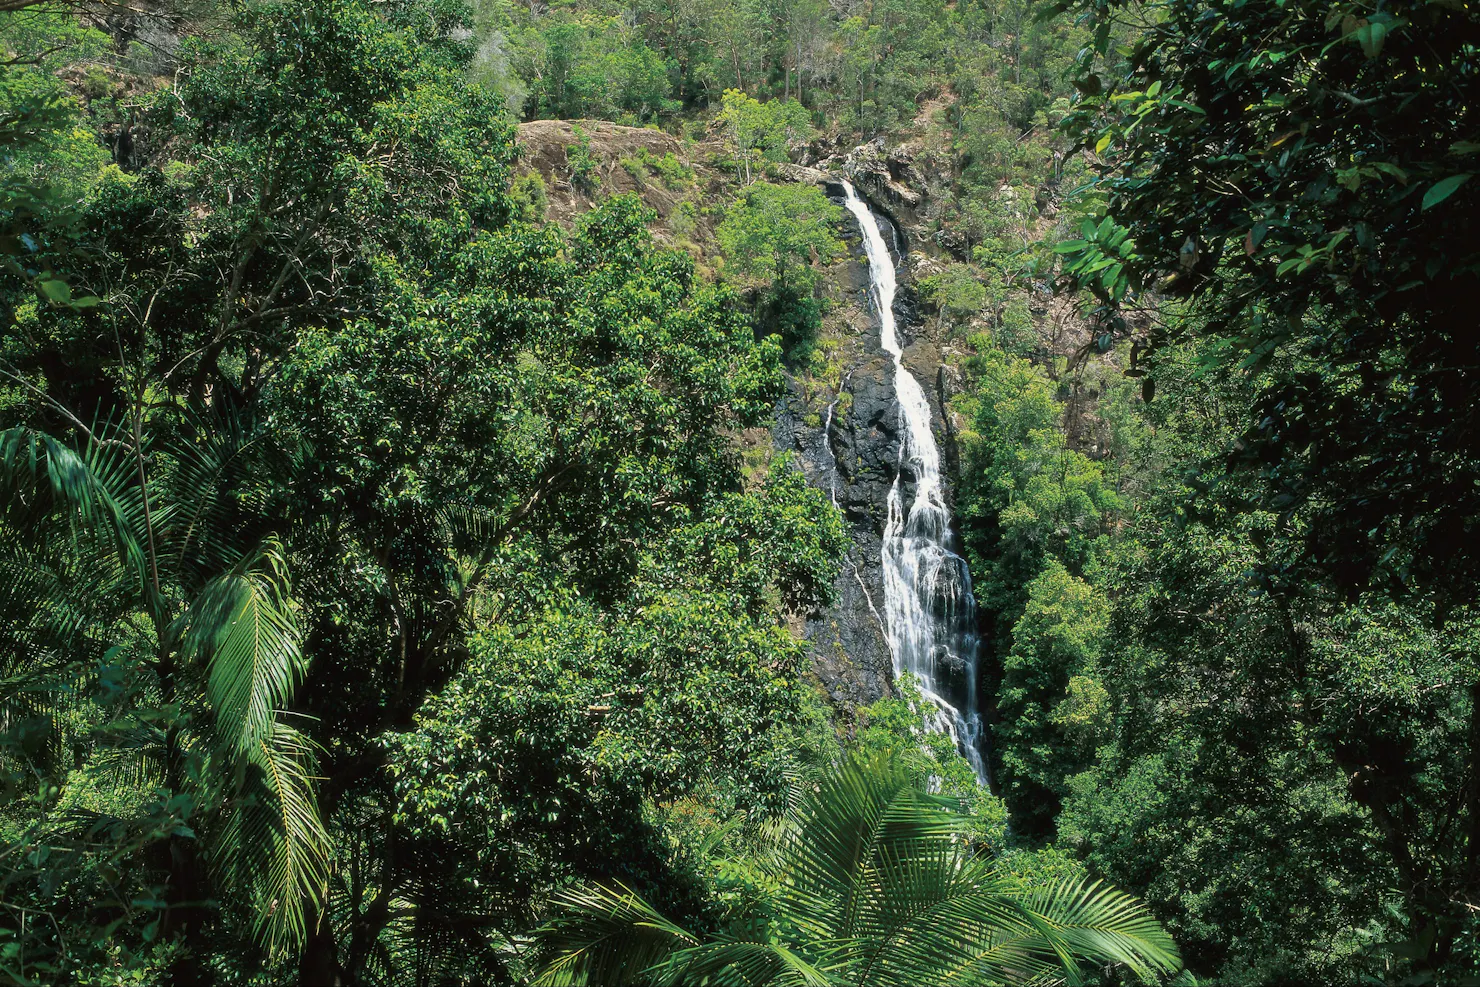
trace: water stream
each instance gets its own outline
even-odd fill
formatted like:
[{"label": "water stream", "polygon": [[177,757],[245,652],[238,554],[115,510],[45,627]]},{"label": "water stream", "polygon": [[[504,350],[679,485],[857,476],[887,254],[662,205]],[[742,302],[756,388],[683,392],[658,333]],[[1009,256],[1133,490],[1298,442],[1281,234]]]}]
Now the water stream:
[{"label": "water stream", "polygon": [[[897,286],[895,264],[877,220],[851,184],[844,182],[846,206],[861,226],[874,297],[880,319],[882,348],[893,357],[896,398],[900,411],[900,468],[887,498],[887,521],[882,543],[885,620],[896,678],[907,672],[917,679],[925,698],[936,708],[926,721],[930,729],[952,735],[984,784],[987,778],[983,725],[977,695],[979,639],[969,568],[957,549],[943,490],[939,451],[932,431],[930,406],[922,387],[905,366],[893,309]],[[906,484],[913,480],[913,497],[905,510]]]}]

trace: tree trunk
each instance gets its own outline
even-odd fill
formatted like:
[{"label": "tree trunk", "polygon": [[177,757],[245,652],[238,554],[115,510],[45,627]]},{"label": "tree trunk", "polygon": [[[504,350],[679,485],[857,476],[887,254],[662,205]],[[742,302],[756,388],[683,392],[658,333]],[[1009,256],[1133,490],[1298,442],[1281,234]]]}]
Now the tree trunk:
[{"label": "tree trunk", "polygon": [[163,846],[169,874],[165,909],[161,922],[160,936],[161,940],[179,939],[184,948],[166,972],[166,983],[174,987],[204,987],[215,982],[213,971],[202,960],[205,928],[211,917],[210,896],[195,838],[174,835]]},{"label": "tree trunk", "polygon": [[798,102],[804,104],[803,83],[803,72],[802,49],[800,40],[798,40],[797,47],[796,69],[797,77]]},{"label": "tree trunk", "polygon": [[347,982],[338,961],[338,953],[331,923],[328,918],[316,909],[310,909],[305,919],[309,932],[300,957],[298,984],[302,987],[343,987]]}]

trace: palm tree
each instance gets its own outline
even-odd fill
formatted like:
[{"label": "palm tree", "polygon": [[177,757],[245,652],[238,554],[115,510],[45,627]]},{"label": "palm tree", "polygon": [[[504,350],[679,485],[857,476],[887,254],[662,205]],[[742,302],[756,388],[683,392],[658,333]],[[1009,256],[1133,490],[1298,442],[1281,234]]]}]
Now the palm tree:
[{"label": "palm tree", "polygon": [[1120,892],[1078,879],[1026,888],[992,861],[973,854],[961,838],[967,818],[946,808],[946,800],[920,792],[910,771],[893,759],[853,757],[804,795],[760,873],[761,899],[738,907],[720,931],[702,936],[679,926],[624,886],[586,885],[556,895],[553,916],[536,935],[540,985],[709,984],[719,987],[799,984],[807,987],[1081,982],[1081,964],[1123,964],[1139,977],[1176,974],[1182,966],[1174,943],[1140,903]]},{"label": "palm tree", "polygon": [[[162,792],[132,820],[51,814],[45,791],[61,792],[70,765],[34,760],[26,767],[42,792],[28,832],[0,849],[8,864],[27,859],[35,846],[98,848],[104,834],[143,833],[148,814],[167,821],[131,846],[136,866],[168,873],[164,903],[147,937],[200,936],[209,921],[210,901],[222,901],[255,915],[258,937],[273,951],[303,939],[306,912],[321,900],[329,844],[313,797],[313,746],[282,714],[307,669],[282,545],[263,529],[270,474],[260,437],[235,416],[187,414],[176,406],[163,414],[167,438],[157,442],[137,409],[122,421],[91,428],[68,415],[81,441],[75,446],[32,427],[0,430],[0,727],[41,716],[58,735],[69,725],[92,765],[126,763],[135,790]],[[53,880],[60,853],[31,873],[42,886]],[[9,870],[10,887],[27,878],[20,866]],[[202,970],[176,968],[175,980],[188,980]]]}]

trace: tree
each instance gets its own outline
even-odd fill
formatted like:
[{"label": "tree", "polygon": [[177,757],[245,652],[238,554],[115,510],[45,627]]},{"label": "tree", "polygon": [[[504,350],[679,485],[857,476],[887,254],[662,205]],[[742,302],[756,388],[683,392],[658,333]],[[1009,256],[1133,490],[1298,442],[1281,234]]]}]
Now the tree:
[{"label": "tree", "polygon": [[1480,264],[1469,228],[1480,199],[1469,110],[1480,93],[1480,66],[1471,43],[1478,19],[1473,8],[1425,2],[1372,5],[1262,2],[1208,6],[1188,0],[1164,0],[1135,15],[1146,27],[1123,63],[1112,52],[1112,24],[1130,5],[1099,1],[1059,5],[1079,12],[1098,32],[1077,69],[1083,97],[1066,124],[1081,145],[1100,155],[1104,221],[1086,222],[1081,238],[1061,244],[1069,272],[1099,295],[1108,330],[1129,334],[1113,310],[1157,291],[1191,298],[1196,318],[1174,320],[1147,338],[1152,354],[1191,336],[1222,341],[1205,356],[1258,374],[1260,393],[1225,464],[1260,479],[1253,502],[1300,524],[1304,552],[1295,572],[1268,575],[1290,581],[1311,568],[1354,591],[1370,584],[1421,584],[1464,600],[1480,569],[1472,534],[1480,514],[1476,364],[1480,357],[1470,302],[1480,281]]},{"label": "tree", "polygon": [[733,270],[742,275],[771,282],[759,308],[763,327],[779,334],[790,358],[796,360],[801,350],[809,349],[821,317],[821,304],[815,296],[818,279],[815,266],[831,263],[845,250],[834,229],[843,219],[843,211],[813,186],[756,182],[727,211],[715,234]]},{"label": "tree", "polygon": [[794,100],[774,100],[762,102],[737,89],[725,90],[719,117],[725,128],[726,136],[736,156],[737,177],[746,187],[758,180],[764,163],[786,161],[791,145],[809,133],[808,116],[802,106]]},{"label": "tree", "polygon": [[977,592],[1000,654],[1012,650],[1012,632],[1026,604],[1029,585],[1052,559],[1062,563],[1070,574],[1082,574],[1093,556],[1109,515],[1119,508],[1119,499],[1105,477],[1102,466],[1068,447],[1059,425],[1062,412],[1049,390],[1047,378],[1028,361],[991,348],[972,364],[973,431],[966,446],[961,495],[964,536],[977,576]]},{"label": "tree", "polygon": [[552,19],[529,39],[537,44],[530,88],[528,118],[580,119],[589,117],[644,122],[677,107],[670,95],[668,68],[660,56],[618,18],[585,17]]},{"label": "tree", "polygon": [[[81,200],[108,156],[78,123],[78,104],[55,73],[69,62],[97,54],[106,39],[100,32],[82,28],[73,17],[51,5],[31,4],[25,15],[9,16],[4,11],[20,7],[0,8],[0,56],[0,160],[5,166],[0,182],[0,267],[11,277],[30,285],[39,303],[80,307],[95,304],[94,296],[74,296],[71,287],[42,256],[42,244],[74,220]],[[12,321],[14,305],[1,303],[5,323]]]},{"label": "tree", "polygon": [[[391,757],[399,853],[413,859],[438,859],[437,871],[397,878],[396,895],[413,910],[412,946],[422,963],[494,979],[518,974],[519,967],[492,954],[488,928],[508,937],[527,927],[533,902],[550,888],[577,879],[618,879],[677,910],[706,910],[706,884],[669,863],[669,840],[651,824],[653,807],[702,794],[743,814],[775,814],[784,806],[786,773],[796,770],[791,745],[802,724],[806,655],[765,598],[826,593],[843,538],[839,519],[829,511],[826,525],[813,520],[826,506],[797,470],[779,463],[755,493],[726,495],[700,518],[651,546],[630,596],[608,610],[570,594],[548,599],[521,633],[502,626],[476,640],[467,666],[450,686],[424,704],[415,730],[394,737]],[[368,871],[370,891],[379,891],[381,875]]]},{"label": "tree", "polygon": [[1094,753],[1093,732],[1104,727],[1107,695],[1095,678],[1108,620],[1109,602],[1087,583],[1071,575],[1058,560],[1051,560],[1028,587],[1025,609],[1012,629],[1012,651],[1003,658],[993,749],[1000,753],[997,780],[1022,832],[1038,835],[1052,832],[1052,821],[1067,790],[1067,779],[1084,768]]},{"label": "tree", "polygon": [[[256,436],[236,422],[217,423],[191,416],[170,423],[173,440],[163,444],[145,431],[141,397],[129,422],[88,431],[83,452],[25,426],[0,432],[0,507],[7,546],[0,581],[0,633],[10,643],[3,716],[28,724],[8,741],[39,730],[54,743],[67,731],[91,756],[80,773],[39,753],[33,742],[6,751],[23,755],[10,765],[39,809],[29,826],[7,841],[4,855],[34,862],[13,872],[4,889],[6,909],[31,909],[53,921],[20,926],[11,940],[30,964],[21,974],[75,974],[79,959],[98,949],[82,901],[65,901],[91,857],[105,868],[134,863],[109,852],[110,841],[154,862],[168,879],[128,903],[112,888],[97,904],[135,950],[151,940],[181,937],[187,949],[172,966],[177,983],[201,980],[200,955],[209,934],[209,899],[236,900],[269,947],[277,952],[302,944],[307,915],[322,898],[329,844],[314,801],[314,745],[283,715],[306,671],[297,606],[289,595],[284,548],[237,505],[270,495]],[[147,782],[114,818],[76,803],[72,792],[115,771],[120,758]],[[68,684],[81,681],[91,699],[66,716]],[[56,847],[52,869],[71,878],[63,883],[34,866]]]},{"label": "tree", "polygon": [[[1469,303],[1480,274],[1469,226],[1477,204],[1470,117],[1480,73],[1473,46],[1476,11],[1434,3],[1319,8],[1305,3],[1196,4],[1173,1],[1151,6],[1149,26],[1121,63],[1110,42],[1120,3],[1071,5],[1092,18],[1098,38],[1078,67],[1082,99],[1067,124],[1081,145],[1100,155],[1099,215],[1082,222],[1079,237],[1058,245],[1068,273],[1096,293],[1106,334],[1131,335],[1121,312],[1160,297],[1179,299],[1139,342],[1136,371],[1148,374],[1147,396],[1191,353],[1202,374],[1241,374],[1254,393],[1217,459],[1205,460],[1180,510],[1247,559],[1245,593],[1271,597],[1258,624],[1273,640],[1252,643],[1227,660],[1225,674],[1256,695],[1313,688],[1324,643],[1350,634],[1335,598],[1456,644],[1453,655],[1394,676],[1391,684],[1425,678],[1446,665],[1444,710],[1422,713],[1450,739],[1443,746],[1424,743],[1405,714],[1376,725],[1372,713],[1330,721],[1305,711],[1298,729],[1330,730],[1331,787],[1367,812],[1401,896],[1399,932],[1413,976],[1449,979],[1470,974],[1468,905],[1480,894],[1480,788],[1441,795],[1418,778],[1473,777],[1480,762],[1480,686],[1469,651],[1467,606],[1480,573],[1471,535],[1480,514],[1474,366],[1480,356]],[[1344,676],[1317,708],[1359,708],[1366,687]]]},{"label": "tree", "polygon": [[544,964],[540,984],[715,983],[887,984],[1021,982],[1058,975],[1077,981],[1081,963],[1123,964],[1138,976],[1175,973],[1181,966],[1174,944],[1137,902],[1113,890],[1076,881],[1035,888],[1022,886],[985,860],[971,856],[956,838],[967,822],[942,799],[920,793],[911,772],[894,760],[853,758],[811,784],[778,840],[773,856],[756,864],[752,888],[716,934],[700,936],[677,925],[624,886],[586,885],[559,893],[553,901],[554,915],[536,936]]},{"label": "tree", "polygon": [[[542,654],[520,640],[544,627],[608,631],[596,654],[619,666],[682,625],[702,649],[668,651],[706,675],[733,658],[747,688],[733,688],[715,713],[728,747],[760,762],[741,790],[772,799],[783,768],[775,749],[796,680],[796,651],[776,624],[781,607],[808,608],[836,549],[837,523],[824,495],[805,489],[749,500],[733,433],[765,422],[783,385],[776,345],[760,341],[729,293],[699,280],[691,259],[655,246],[635,198],[616,197],[568,232],[513,223],[506,184],[514,150],[500,99],[464,81],[474,48],[450,2],[243,5],[229,34],[182,44],[179,82],[150,106],[153,146],[176,159],[133,175],[108,171],[83,204],[85,220],[41,247],[72,284],[105,300],[90,310],[19,304],[20,326],[5,338],[6,423],[85,444],[89,421],[128,421],[124,448],[144,451],[146,487],[231,433],[225,422],[250,422],[250,455],[231,459],[266,486],[219,493],[236,535],[276,539],[272,565],[243,562],[239,581],[255,579],[290,611],[303,686],[274,694],[317,757],[317,825],[330,836],[325,894],[278,902],[276,922],[298,915],[303,948],[291,959],[250,945],[252,894],[215,894],[184,871],[158,873],[141,846],[165,843],[205,860],[214,829],[189,830],[158,812],[138,827],[100,829],[92,870],[68,884],[84,903],[112,879],[130,917],[146,902],[195,903],[199,935],[159,926],[127,937],[106,908],[72,913],[84,938],[130,950],[148,934],[188,983],[241,973],[321,985],[442,959],[487,972],[487,949],[467,957],[446,948],[448,929],[476,940],[504,901],[519,903],[581,861],[576,847],[542,843],[533,881],[496,897],[461,895],[460,879],[478,871],[480,832],[461,842],[435,838],[425,817],[401,812],[391,758],[427,703],[455,684],[485,639],[512,642],[499,658]],[[85,772],[56,775],[5,819],[25,824],[91,799],[109,746],[83,749]],[[160,577],[166,629],[210,580],[248,556],[195,559],[193,550]],[[150,725],[190,713],[181,741],[205,758],[209,709],[180,711],[149,689],[146,666],[135,702]],[[552,791],[589,799],[571,814],[589,819],[650,789],[616,769],[597,786]],[[673,620],[651,624],[646,641],[621,638],[621,618],[647,614],[642,599]],[[789,540],[762,565],[737,565],[771,530]],[[689,545],[693,566],[665,569],[651,547]],[[4,739],[19,758],[35,733],[29,717]],[[76,645],[58,664],[89,669],[100,654]],[[172,524],[188,531],[192,508],[163,498]],[[181,658],[167,637],[128,625],[138,638]],[[6,301],[35,296],[31,285],[7,277]],[[698,586],[697,565],[736,581]],[[743,704],[765,694],[778,721]],[[62,870],[38,865],[23,872],[39,883]],[[529,807],[513,795],[489,815]],[[412,922],[401,902],[426,906]]]},{"label": "tree", "polygon": [[843,220],[843,211],[816,188],[803,185],[760,182],[752,186],[730,207],[715,234],[735,270],[756,278],[769,278],[775,287],[810,292],[818,282],[814,265],[830,263],[845,250],[833,228]]}]

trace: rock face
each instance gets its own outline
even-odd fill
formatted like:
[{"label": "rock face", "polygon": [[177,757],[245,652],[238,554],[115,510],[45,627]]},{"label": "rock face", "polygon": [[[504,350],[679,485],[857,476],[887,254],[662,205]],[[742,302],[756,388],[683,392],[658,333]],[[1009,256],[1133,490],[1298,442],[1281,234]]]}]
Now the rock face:
[{"label": "rock face", "polygon": [[849,527],[852,545],[835,584],[836,601],[831,609],[808,620],[806,634],[812,645],[815,670],[835,703],[845,708],[869,703],[891,691],[892,659],[883,624],[883,588],[881,570],[881,537],[887,518],[887,495],[899,466],[898,411],[889,377],[889,364],[880,352],[846,371],[846,382],[817,425],[809,424],[806,406],[795,388],[781,408],[773,434],[778,448],[796,451],[812,484],[830,493]]},{"label": "rock face", "polygon": [[889,218],[905,250],[915,254],[911,261],[918,262],[928,257],[967,260],[968,252],[966,238],[936,221],[945,200],[953,178],[949,161],[910,142],[889,148],[881,138],[862,146],[846,148],[822,142],[807,148],[801,164],[781,165],[781,173],[790,180],[836,188],[837,175],[846,174],[874,211]]},{"label": "rock face", "polygon": [[[887,520],[887,497],[900,469],[900,411],[895,394],[892,361],[882,349],[859,232],[850,219],[852,254],[832,285],[842,313],[839,386],[808,402],[808,387],[797,379],[779,411],[772,435],[777,449],[794,451],[813,485],[831,494],[851,532],[852,546],[835,584],[836,602],[827,612],[811,617],[806,626],[816,672],[835,704],[845,711],[892,693],[893,663],[884,625],[881,541]],[[934,340],[913,337],[920,325],[905,266],[901,264],[901,281],[894,312],[906,344],[905,363],[930,395],[934,428],[948,467],[954,463],[954,437],[942,408],[942,359]],[[814,169],[795,168],[787,177],[841,190],[835,177]],[[905,501],[912,499],[913,476],[903,476]],[[871,200],[875,213],[886,216],[890,213]],[[895,225],[895,248],[904,241]]]},{"label": "rock face", "polygon": [[623,126],[598,120],[540,120],[519,124],[517,134],[523,166],[538,172],[546,182],[551,219],[564,223],[590,208],[597,197],[590,192],[575,187],[570,180],[566,152],[568,147],[584,140],[597,164],[596,180],[602,193],[635,192],[659,214],[660,224],[666,221],[684,198],[683,191],[666,188],[660,181],[643,181],[622,165],[622,161],[645,153],[658,158],[670,154],[684,161],[689,157],[678,138],[658,130]]},{"label": "rock face", "polygon": [[[793,452],[814,486],[829,493],[843,514],[853,543],[835,583],[836,602],[827,612],[809,616],[799,628],[810,642],[815,672],[846,721],[850,710],[892,693],[893,662],[885,631],[881,541],[887,519],[887,497],[900,468],[900,412],[895,396],[892,359],[882,350],[860,230],[850,215],[837,231],[851,246],[851,256],[823,272],[831,305],[822,336],[828,370],[793,376],[770,433],[738,436],[744,449],[768,445],[777,452]],[[956,451],[953,428],[942,408],[949,382],[940,345],[924,331],[912,285],[914,273],[945,254],[933,233],[937,169],[921,166],[909,147],[890,149],[878,142],[859,148],[815,147],[800,164],[780,165],[780,179],[816,185],[841,205],[845,174],[877,215],[888,220],[896,260],[900,283],[894,306],[906,366],[930,396],[933,424],[948,480],[955,475]],[[598,167],[601,193],[634,191],[657,212],[656,235],[696,251],[700,264],[716,261],[712,215],[696,210],[693,227],[679,231],[682,201],[721,202],[734,193],[733,186],[707,162],[717,149],[702,145],[685,149],[675,138],[660,132],[595,121],[578,122]],[[570,183],[565,149],[582,138],[569,121],[539,121],[519,125],[522,167],[539,173],[547,183],[550,219],[566,224],[600,198]],[[695,184],[686,190],[667,188],[657,181],[641,182],[620,163],[645,151],[654,157],[672,153],[695,169]],[[913,497],[913,476],[903,476],[905,502]]]}]

